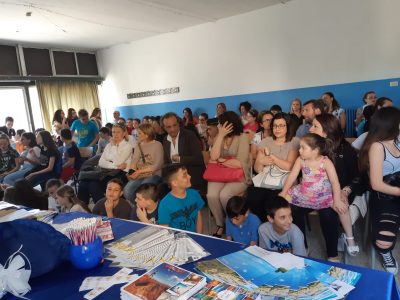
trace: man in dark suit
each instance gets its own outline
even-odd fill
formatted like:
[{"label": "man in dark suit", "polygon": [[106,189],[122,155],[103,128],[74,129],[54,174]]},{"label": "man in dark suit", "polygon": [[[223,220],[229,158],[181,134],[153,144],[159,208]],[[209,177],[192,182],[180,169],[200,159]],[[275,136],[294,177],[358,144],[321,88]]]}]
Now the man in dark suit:
[{"label": "man in dark suit", "polygon": [[187,168],[188,172],[191,177],[192,187],[198,190],[204,195],[206,192],[206,182],[203,178],[203,174],[205,169],[201,146],[201,141],[199,141],[195,134],[191,131],[180,127],[178,116],[174,112],[169,112],[162,117],[161,124],[168,135],[164,139],[163,143],[164,153],[164,161],[166,164],[175,163],[181,163]]},{"label": "man in dark suit", "polygon": [[2,132],[6,134],[11,139],[15,136],[16,132],[15,131],[12,127],[13,127],[13,123],[14,121],[12,117],[8,116],[5,120],[5,126],[0,127],[0,132]]}]

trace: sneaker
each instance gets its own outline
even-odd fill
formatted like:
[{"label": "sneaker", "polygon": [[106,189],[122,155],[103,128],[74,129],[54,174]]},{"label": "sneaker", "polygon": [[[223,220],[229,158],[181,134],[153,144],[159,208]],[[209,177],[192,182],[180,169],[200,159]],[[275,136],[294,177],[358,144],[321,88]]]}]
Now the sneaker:
[{"label": "sneaker", "polygon": [[383,266],[387,272],[391,273],[394,275],[396,275],[398,271],[398,265],[396,260],[393,256],[391,251],[389,251],[385,253],[380,253],[380,254],[382,258],[382,262]]}]

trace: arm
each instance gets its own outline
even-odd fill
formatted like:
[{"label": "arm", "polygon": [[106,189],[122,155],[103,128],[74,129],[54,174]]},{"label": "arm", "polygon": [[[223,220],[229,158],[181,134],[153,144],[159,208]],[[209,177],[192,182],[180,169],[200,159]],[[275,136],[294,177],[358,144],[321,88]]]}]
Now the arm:
[{"label": "arm", "polygon": [[342,130],[344,130],[346,126],[346,114],[344,110],[343,110],[339,117],[339,119]]},{"label": "arm", "polygon": [[337,213],[342,214],[346,212],[348,208],[348,205],[342,201],[341,200],[341,192],[339,180],[334,166],[332,162],[328,159],[325,160],[324,165],[328,178],[332,186],[333,196],[333,203],[332,207]]},{"label": "arm", "polygon": [[218,133],[214,141],[214,144],[210,153],[210,159],[215,161],[220,157],[221,153],[221,148],[224,141],[224,139],[227,135],[233,131],[233,126],[232,124],[228,124],[228,122],[226,122],[222,125],[218,125]]},{"label": "arm", "polygon": [[201,212],[199,209],[197,216],[196,228],[196,232],[201,234],[202,233],[203,225]]},{"label": "arm", "polygon": [[99,136],[98,131],[95,137],[92,141],[87,147],[92,147],[97,144],[98,140],[99,140]]},{"label": "arm", "polygon": [[270,156],[272,160],[273,164],[277,165],[280,168],[284,170],[290,171],[292,169],[293,165],[296,160],[298,156],[298,151],[294,150],[290,150],[288,154],[288,156],[286,160],[281,159],[276,156],[272,154]]},{"label": "arm", "polygon": [[36,172],[30,173],[28,176],[24,177],[28,180],[34,176],[37,175],[42,174],[53,171],[55,163],[56,158],[53,156],[49,158],[49,162],[47,167],[44,169],[40,170]]},{"label": "arm", "polygon": [[19,157],[15,157],[14,159],[15,163],[16,166],[12,169],[1,174],[1,177],[5,177],[7,175],[15,172],[19,170],[20,168],[20,162]]},{"label": "arm", "polygon": [[62,166],[62,168],[73,167],[75,162],[75,157],[69,157],[67,162]]},{"label": "arm", "polygon": [[113,209],[114,205],[112,200],[106,199],[104,203],[107,216],[108,217],[110,218],[114,217]]},{"label": "arm", "polygon": [[262,172],[262,171],[265,166],[272,165],[273,163],[272,159],[271,159],[270,155],[266,155],[266,148],[268,152],[269,154],[269,150],[268,147],[266,147],[264,148],[260,148],[257,154],[257,157],[254,166],[255,171],[258,173]]},{"label": "arm", "polygon": [[370,179],[370,183],[373,190],[384,193],[389,195],[400,196],[400,187],[392,186],[388,184],[383,181],[383,173],[384,149],[382,145],[378,143],[373,143],[369,150],[369,155],[370,169],[369,173]]},{"label": "arm", "polygon": [[299,158],[297,158],[291,171],[288,177],[285,182],[284,186],[282,190],[282,191],[278,194],[284,197],[285,196],[286,196],[289,189],[294,183],[296,180],[301,170],[301,159]]},{"label": "arm", "polygon": [[29,153],[32,154],[32,159],[30,159],[27,157],[23,158],[23,161],[26,161],[32,164],[36,165],[40,163],[40,150],[39,148],[35,146],[34,148],[29,149]]}]

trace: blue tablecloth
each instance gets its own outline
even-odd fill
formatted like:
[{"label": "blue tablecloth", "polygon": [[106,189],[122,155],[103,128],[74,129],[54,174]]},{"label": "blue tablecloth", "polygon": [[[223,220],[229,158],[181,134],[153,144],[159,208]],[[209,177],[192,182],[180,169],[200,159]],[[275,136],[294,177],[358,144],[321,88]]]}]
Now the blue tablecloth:
[{"label": "blue tablecloth", "polygon": [[[53,271],[45,275],[30,280],[32,291],[26,295],[30,299],[46,300],[51,299],[59,300],[64,299],[83,299],[83,295],[88,292],[79,292],[79,287],[84,279],[89,276],[110,276],[117,272],[120,268],[109,267],[109,263],[106,259],[103,264],[91,270],[85,271],[78,270],[68,263],[63,264]],[[346,299],[353,299],[362,300],[371,299],[375,300],[388,299],[400,299],[398,288],[393,275],[389,273],[350,265],[336,264],[324,261],[324,262],[361,273],[362,275],[354,290],[350,293]],[[191,237],[204,247],[211,255],[203,259],[207,260],[218,257],[243,249],[243,245],[207,236],[192,234]],[[111,219],[113,231],[116,240],[145,226],[140,223],[127,221],[116,219]],[[120,299],[120,285],[115,285],[94,299]],[[55,222],[63,223],[72,219],[87,214],[75,213],[58,215]],[[187,264],[182,267],[190,270],[193,269],[193,264]],[[8,295],[3,299],[19,299]]]}]

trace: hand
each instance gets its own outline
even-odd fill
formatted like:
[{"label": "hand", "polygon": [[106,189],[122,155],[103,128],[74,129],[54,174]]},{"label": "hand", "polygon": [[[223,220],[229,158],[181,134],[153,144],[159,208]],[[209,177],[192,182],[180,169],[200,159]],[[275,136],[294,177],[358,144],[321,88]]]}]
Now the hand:
[{"label": "hand", "polygon": [[332,208],[339,214],[343,214],[347,211],[348,207],[349,206],[344,203],[345,202],[339,201],[335,202],[335,200],[332,205],[333,205]]},{"label": "hand", "polygon": [[106,199],[104,206],[105,204],[106,213],[107,211],[107,216],[113,215],[113,212],[114,204],[112,200]]},{"label": "hand", "polygon": [[24,157],[19,157],[19,163],[22,164],[23,164],[26,158]]},{"label": "hand", "polygon": [[135,172],[129,175],[128,178],[128,179],[132,179],[133,180],[137,179],[137,177],[138,177],[140,173],[137,171],[135,171]]},{"label": "hand", "polygon": [[226,121],[223,125],[219,124],[218,127],[218,135],[219,135],[223,137],[227,136],[227,135],[233,131],[233,124],[229,123]]},{"label": "hand", "polygon": [[142,222],[148,222],[146,210],[143,208],[141,208],[138,206],[137,205],[136,212],[138,219]]},{"label": "hand", "polygon": [[179,164],[180,160],[180,156],[176,154],[174,156],[173,154],[171,158],[172,162],[178,162]]},{"label": "hand", "polygon": [[272,156],[270,154],[269,156],[265,156],[262,161],[262,162],[265,166],[269,166],[274,164],[274,160]]},{"label": "hand", "polygon": [[341,201],[347,205],[349,204],[348,201],[348,193],[342,190],[341,191]]},{"label": "hand", "polygon": [[26,180],[29,180],[35,175],[32,173],[26,176],[25,177]]},{"label": "hand", "polygon": [[269,156],[271,153],[270,149],[267,147],[265,147],[264,150],[264,154],[267,156]]},{"label": "hand", "polygon": [[126,163],[122,163],[118,165],[117,168],[121,170],[122,170],[126,169],[127,165]]}]

